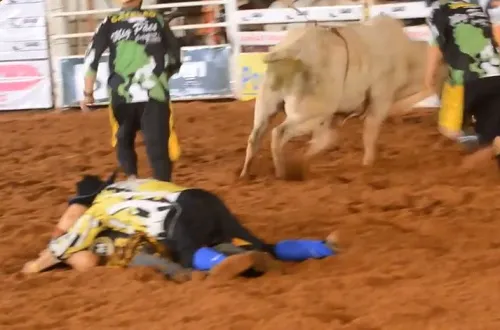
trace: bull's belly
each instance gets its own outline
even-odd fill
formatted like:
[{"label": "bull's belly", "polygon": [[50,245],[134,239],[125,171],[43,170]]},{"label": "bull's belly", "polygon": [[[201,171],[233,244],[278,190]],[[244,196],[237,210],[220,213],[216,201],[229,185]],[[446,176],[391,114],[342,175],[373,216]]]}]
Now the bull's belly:
[{"label": "bull's belly", "polygon": [[362,108],[365,102],[365,97],[366,93],[362,93],[364,94],[354,95],[346,95],[346,97],[343,97],[341,101],[338,109],[336,112],[340,113],[349,114],[351,113],[363,111],[364,109]]}]

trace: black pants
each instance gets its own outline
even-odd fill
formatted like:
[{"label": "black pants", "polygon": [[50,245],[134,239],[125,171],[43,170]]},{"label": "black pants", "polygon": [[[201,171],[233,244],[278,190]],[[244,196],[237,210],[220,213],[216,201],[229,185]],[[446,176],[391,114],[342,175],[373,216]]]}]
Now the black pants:
[{"label": "black pants", "polygon": [[473,115],[476,121],[474,128],[479,138],[479,143],[483,146],[489,145],[496,136],[500,136],[500,76],[491,77],[478,79],[465,83],[464,88],[464,119],[470,118]]},{"label": "black pants", "polygon": [[169,227],[172,228],[169,236],[164,241],[168,248],[173,254],[174,261],[179,262],[184,268],[191,268],[194,253],[200,248],[206,246],[210,247],[223,243],[232,243],[234,239],[238,239],[248,242],[252,249],[270,252],[273,250],[271,245],[267,244],[241,225],[237,219],[217,196],[207,191],[200,189],[193,189],[182,192],[177,201],[181,209],[181,212],[173,226],[171,222],[175,217],[169,216],[170,221],[165,222],[167,236],[169,233]]},{"label": "black pants", "polygon": [[110,116],[113,138],[113,145],[116,149],[118,161],[126,175],[137,175],[138,170],[137,165],[137,155],[135,151],[135,140],[138,130],[142,131],[145,142],[147,155],[153,171],[153,175],[155,179],[163,181],[171,181],[172,169],[172,162],[169,153],[170,126],[169,122],[171,114],[170,102],[161,102],[154,100],[146,102],[126,104],[126,103],[115,104],[111,103]]}]

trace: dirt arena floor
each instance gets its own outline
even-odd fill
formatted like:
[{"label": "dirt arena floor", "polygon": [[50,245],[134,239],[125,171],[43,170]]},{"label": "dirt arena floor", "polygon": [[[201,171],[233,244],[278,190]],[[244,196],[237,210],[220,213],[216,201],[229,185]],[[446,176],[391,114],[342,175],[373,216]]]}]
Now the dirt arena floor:
[{"label": "dirt arena floor", "polygon": [[[243,160],[247,136],[252,120],[252,103],[195,103],[176,104],[177,130],[183,146],[183,155],[174,177],[179,184],[202,187],[219,193],[244,223],[267,240],[304,237],[321,238],[338,229],[342,251],[335,257],[284,266],[284,274],[269,274],[257,279],[238,279],[225,283],[212,280],[196,281],[177,286],[146,269],[126,270],[102,268],[82,275],[73,271],[58,271],[25,277],[18,273],[23,264],[44,248],[76,180],[84,173],[107,175],[114,168],[115,156],[109,145],[110,137],[106,110],[85,115],[77,112],[6,114],[0,115],[0,329],[132,329],[192,329],[323,330],[327,329],[372,330],[496,330],[500,329],[500,261],[499,176],[493,164],[482,164],[474,173],[462,174],[455,167],[461,156],[461,151],[440,138],[435,129],[435,117],[408,117],[401,121],[389,121],[382,131],[380,156],[374,168],[362,169],[361,123],[355,118],[342,128],[339,146],[314,162],[306,181],[294,182],[276,181],[273,176],[267,138],[259,158],[260,166],[253,169],[256,178],[248,182],[234,180]],[[142,143],[139,148],[143,175],[149,174]],[[298,141],[291,152],[302,147]]]}]

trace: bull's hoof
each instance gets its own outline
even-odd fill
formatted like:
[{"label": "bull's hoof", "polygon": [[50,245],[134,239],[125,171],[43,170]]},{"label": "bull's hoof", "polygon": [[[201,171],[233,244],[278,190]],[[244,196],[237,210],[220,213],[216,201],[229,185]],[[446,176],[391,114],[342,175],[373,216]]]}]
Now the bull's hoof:
[{"label": "bull's hoof", "polygon": [[286,178],[285,170],[275,170],[275,177],[278,179],[282,180]]},{"label": "bull's hoof", "polygon": [[332,231],[327,237],[325,241],[328,247],[329,247],[335,252],[339,252],[339,236],[337,231]]},{"label": "bull's hoof", "polygon": [[362,164],[363,166],[368,167],[372,166],[374,162],[374,159],[372,158],[364,158]]},{"label": "bull's hoof", "polygon": [[239,178],[240,179],[246,179],[250,176],[248,172],[248,167],[243,166],[243,168],[241,168],[235,171],[237,173],[235,173]]},{"label": "bull's hoof", "polygon": [[303,163],[298,160],[294,160],[287,162],[285,172],[285,180],[290,181],[304,181],[306,176],[306,169]]}]

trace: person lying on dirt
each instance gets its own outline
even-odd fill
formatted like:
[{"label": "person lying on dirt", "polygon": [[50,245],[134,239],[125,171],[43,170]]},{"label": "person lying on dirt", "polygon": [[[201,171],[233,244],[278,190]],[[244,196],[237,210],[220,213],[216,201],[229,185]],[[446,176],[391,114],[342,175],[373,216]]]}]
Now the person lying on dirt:
[{"label": "person lying on dirt", "polygon": [[[110,233],[124,234],[132,243],[132,247],[116,258],[116,252],[111,258],[112,264],[124,266],[149,266],[161,271],[170,279],[189,279],[192,270],[199,271],[223,278],[229,278],[241,275],[259,275],[277,267],[276,259],[286,261],[301,261],[312,258],[322,258],[334,255],[334,240],[331,235],[328,240],[284,240],[274,244],[268,244],[246,229],[215,194],[199,188],[186,188],[167,182],[151,179],[137,179],[115,182],[116,171],[105,183],[98,176],[85,176],[77,185],[77,196],[71,199],[46,249],[42,251],[37,259],[27,262],[21,272],[28,273],[37,273],[48,269],[59,263],[64,263],[77,270],[84,271],[99,265],[98,241]],[[121,248],[114,243],[113,248]]]},{"label": "person lying on dirt", "polygon": [[[500,91],[500,58],[493,32],[492,25],[488,16],[479,5],[459,0],[426,0],[427,5],[432,9],[427,21],[432,34],[432,39],[428,49],[428,65],[425,82],[428,89],[432,88],[439,64],[443,61],[447,64],[449,71],[449,77],[443,89],[443,97],[442,104],[439,114],[439,127],[443,135],[464,144],[474,152],[464,160],[463,168],[473,168],[477,162],[496,156],[500,167]],[[472,123],[472,117],[476,120],[472,126],[476,133],[469,135],[463,133],[464,129]]]}]

